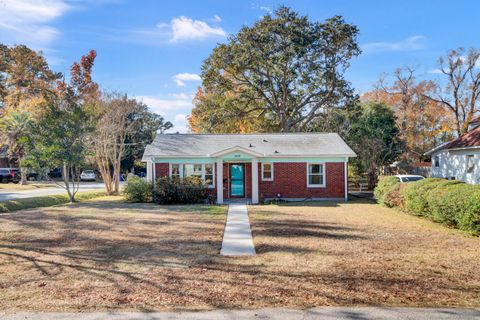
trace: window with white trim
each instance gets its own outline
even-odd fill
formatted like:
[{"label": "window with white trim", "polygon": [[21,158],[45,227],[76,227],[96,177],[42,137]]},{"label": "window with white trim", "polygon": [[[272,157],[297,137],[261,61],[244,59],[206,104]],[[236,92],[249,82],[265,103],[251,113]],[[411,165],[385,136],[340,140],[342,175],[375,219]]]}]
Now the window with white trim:
[{"label": "window with white trim", "polygon": [[273,163],[262,163],[262,180],[265,181],[273,181]]},{"label": "window with white trim", "polygon": [[439,156],[435,156],[434,159],[434,167],[436,167],[436,168],[440,167],[440,160]]},{"label": "window with white trim", "polygon": [[173,178],[180,178],[180,165],[178,164],[171,164],[171,169],[170,176]]},{"label": "window with white trim", "polygon": [[307,187],[324,187],[325,185],[325,165],[322,163],[310,163],[308,164],[307,165]]},{"label": "window with white trim", "polygon": [[200,177],[209,188],[214,188],[214,169],[213,164],[190,164],[186,163],[184,164],[170,164],[170,177],[175,178],[183,178],[191,176],[196,176]]},{"label": "window with white trim", "polygon": [[207,185],[211,187],[215,186],[214,185],[214,169],[213,164],[205,164],[204,167],[205,168],[204,173],[204,180]]},{"label": "window with white trim", "polygon": [[183,164],[183,177],[196,176],[202,177],[202,164]]},{"label": "window with white trim", "polygon": [[474,155],[467,155],[467,162],[466,160],[467,168],[467,173],[473,173],[475,168],[475,162]]}]

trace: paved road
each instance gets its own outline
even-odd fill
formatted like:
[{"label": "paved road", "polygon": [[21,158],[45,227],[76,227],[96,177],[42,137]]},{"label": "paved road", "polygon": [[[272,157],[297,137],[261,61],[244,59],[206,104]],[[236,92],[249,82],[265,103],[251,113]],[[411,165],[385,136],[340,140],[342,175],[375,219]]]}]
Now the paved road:
[{"label": "paved road", "polygon": [[243,310],[220,310],[204,312],[166,312],[144,313],[135,312],[129,313],[109,312],[83,313],[21,313],[6,315],[0,314],[0,320],[58,320],[62,319],[79,320],[102,320],[106,319],[117,320],[158,320],[163,319],[176,320],[191,320],[195,319],[206,320],[260,319],[264,320],[291,319],[352,320],[380,319],[385,320],[418,320],[422,319],[429,320],[476,320],[480,319],[480,309],[436,309],[414,308],[388,308],[366,307],[362,308],[346,307],[323,307],[304,310],[281,309]]},{"label": "paved road", "polygon": [[[62,194],[66,193],[65,189],[61,188],[62,187],[54,186],[56,187],[42,188],[30,190],[24,190],[20,191],[16,190],[0,190],[0,202],[3,201],[35,197]],[[79,192],[84,191],[89,191],[103,189],[105,184],[101,183],[81,183],[79,190]]]}]

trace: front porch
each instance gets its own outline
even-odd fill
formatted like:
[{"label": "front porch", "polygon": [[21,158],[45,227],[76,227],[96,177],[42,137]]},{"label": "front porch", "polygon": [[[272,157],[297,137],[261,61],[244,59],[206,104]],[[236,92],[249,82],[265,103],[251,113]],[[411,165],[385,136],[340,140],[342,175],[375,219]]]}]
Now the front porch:
[{"label": "front porch", "polygon": [[240,147],[234,147],[209,155],[215,159],[216,167],[216,196],[218,204],[231,203],[235,203],[239,202],[257,204],[259,203],[259,196],[258,159],[262,154]]}]

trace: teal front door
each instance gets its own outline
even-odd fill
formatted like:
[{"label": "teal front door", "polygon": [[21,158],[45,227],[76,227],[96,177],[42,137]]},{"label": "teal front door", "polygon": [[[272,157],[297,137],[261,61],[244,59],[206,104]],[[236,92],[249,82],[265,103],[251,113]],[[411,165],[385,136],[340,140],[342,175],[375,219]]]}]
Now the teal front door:
[{"label": "teal front door", "polygon": [[245,195],[245,168],[244,164],[230,164],[230,196],[233,197],[244,197]]}]

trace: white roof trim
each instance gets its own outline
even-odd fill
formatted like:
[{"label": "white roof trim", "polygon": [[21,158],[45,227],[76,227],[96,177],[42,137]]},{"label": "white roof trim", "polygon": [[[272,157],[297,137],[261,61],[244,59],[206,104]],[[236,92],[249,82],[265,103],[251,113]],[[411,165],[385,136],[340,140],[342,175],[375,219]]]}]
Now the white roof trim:
[{"label": "white roof trim", "polygon": [[424,153],[425,156],[429,156],[443,149],[444,149],[445,146],[451,142],[452,141],[447,141],[449,142],[445,142],[434,148]]},{"label": "white roof trim", "polygon": [[217,157],[231,153],[235,152],[239,152],[239,151],[255,157],[262,157],[265,155],[264,154],[256,152],[252,150],[247,149],[239,146],[235,146],[210,154],[206,155],[209,157]]},{"label": "white roof trim", "polygon": [[449,151],[459,151],[463,150],[476,149],[480,149],[480,146],[469,146],[467,147],[456,148],[446,149]]}]

